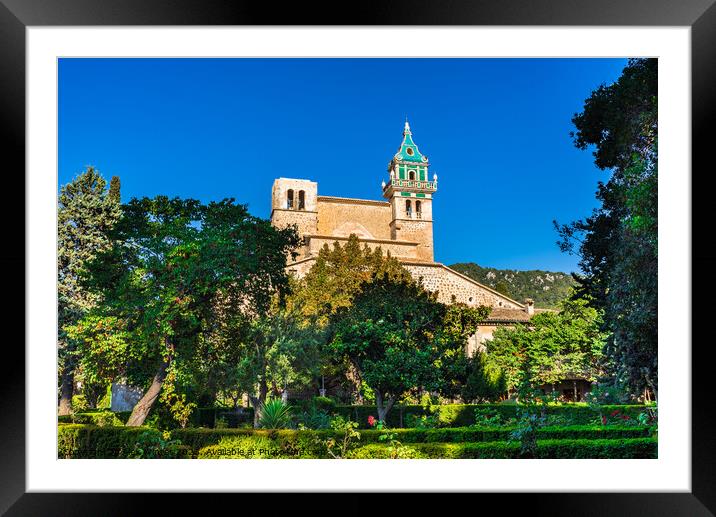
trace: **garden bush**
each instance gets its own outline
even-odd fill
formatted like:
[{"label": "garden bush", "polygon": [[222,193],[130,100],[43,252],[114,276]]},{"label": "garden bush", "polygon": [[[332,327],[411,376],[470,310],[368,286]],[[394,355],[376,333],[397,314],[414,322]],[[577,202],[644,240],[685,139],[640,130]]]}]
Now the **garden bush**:
[{"label": "garden bush", "polygon": [[[443,427],[461,427],[473,425],[475,421],[475,409],[484,409],[499,415],[502,421],[506,421],[517,416],[518,404],[445,404],[429,407],[418,405],[409,405],[395,406],[388,415],[386,424],[393,428],[404,427],[409,423],[415,422],[416,418],[433,414],[438,417],[438,426]],[[585,425],[598,422],[598,413],[585,403],[572,403],[570,404],[550,404],[545,406],[546,416],[560,419],[558,423],[573,425]],[[368,428],[367,419],[369,415],[377,416],[377,410],[375,406],[336,406],[335,412],[360,424],[362,428]],[[607,414],[617,411],[635,421],[640,413],[646,411],[646,406],[640,405],[606,405],[599,407],[603,414]],[[414,418],[406,418],[411,414]]]},{"label": "garden bush", "polygon": [[[62,459],[77,458],[97,459],[110,458],[123,458],[136,457],[137,452],[136,447],[137,443],[154,443],[158,445],[163,438],[161,433],[157,430],[145,427],[135,427],[113,426],[101,427],[92,425],[74,424],[63,424],[58,426],[58,458]],[[191,448],[176,444],[165,450],[156,457],[188,457],[191,453]]]},{"label": "garden bush", "polygon": [[[138,442],[143,450],[142,457],[195,457],[206,458],[229,457],[247,457],[249,448],[265,450],[267,455],[276,458],[329,458],[325,445],[326,440],[339,437],[339,433],[328,429],[318,431],[231,429],[176,429],[167,436],[156,430],[145,427],[100,427],[91,425],[63,424],[58,427],[58,458],[121,458],[136,457]],[[657,440],[647,437],[648,429],[644,427],[571,426],[566,428],[539,428],[537,457],[550,458],[637,458],[656,457]],[[465,428],[436,429],[392,429],[388,431],[396,441],[417,452],[415,457],[442,458],[510,458],[519,456],[519,442],[509,441],[510,428]],[[390,457],[390,446],[380,440],[385,431],[362,430],[351,458]],[[266,457],[254,452],[252,457]],[[180,445],[170,445],[176,440]]]},{"label": "garden bush", "polygon": [[[536,457],[541,459],[572,458],[592,459],[607,458],[642,459],[657,458],[657,441],[651,438],[633,438],[629,439],[595,439],[538,440]],[[415,443],[402,447],[403,451],[399,457],[409,459],[511,459],[520,458],[520,443],[499,441],[497,442],[437,443]],[[327,457],[317,452],[306,454],[286,453],[286,445],[277,440],[269,440],[264,437],[244,437],[241,441],[212,445],[201,449],[198,454],[198,458],[270,458],[277,459],[315,457]],[[346,457],[353,459],[386,459],[395,457],[395,447],[389,444],[376,442],[359,446],[349,452]],[[246,451],[252,449],[256,450],[263,446],[263,453],[247,455]],[[232,451],[231,443],[237,444]]]},{"label": "garden bush", "polygon": [[[176,438],[193,450],[196,455],[201,448],[218,444],[222,439],[236,437],[270,437],[287,446],[309,448],[316,451],[315,440],[325,440],[338,437],[338,433],[330,430],[320,430],[316,431],[232,429],[177,429],[172,432],[172,438]],[[507,441],[513,427],[478,428],[465,427],[459,428],[424,429],[390,429],[390,433],[395,435],[395,439],[405,444],[424,443],[454,443],[467,442],[471,443],[482,442]],[[554,439],[607,439],[648,437],[648,428],[633,426],[629,427],[576,426],[564,427],[545,427],[538,430],[539,440]],[[371,430],[360,430],[360,443],[365,444],[378,443],[385,431]]]},{"label": "garden bush", "polygon": [[[634,439],[600,440],[541,440],[537,442],[537,458],[547,459],[556,458],[581,458],[585,459],[604,458],[627,458],[631,459],[656,458],[657,452],[657,441],[651,438],[638,438]],[[501,442],[451,443],[433,443],[413,444],[412,446],[421,458],[442,459],[508,459],[520,457],[520,444],[516,442]],[[384,458],[388,457],[388,447],[381,444],[368,444],[354,450],[350,457],[358,459]]]}]

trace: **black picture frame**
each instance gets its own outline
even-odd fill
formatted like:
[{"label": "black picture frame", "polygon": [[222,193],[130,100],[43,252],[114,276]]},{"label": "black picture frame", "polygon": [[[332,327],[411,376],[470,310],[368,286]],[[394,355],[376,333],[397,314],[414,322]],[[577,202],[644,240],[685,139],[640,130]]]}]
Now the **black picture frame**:
[{"label": "black picture frame", "polygon": [[[455,0],[444,4],[422,0],[405,0],[386,2],[360,2],[347,6],[343,3],[294,2],[283,5],[256,1],[198,0],[151,1],[147,0],[0,0],[0,135],[5,159],[5,192],[25,193],[23,175],[17,173],[25,167],[25,30],[27,26],[176,25],[464,25],[641,26],[691,26],[692,116],[692,278],[698,280],[698,288],[693,288],[691,304],[693,336],[685,336],[685,342],[668,346],[681,346],[688,354],[688,339],[692,339],[692,492],[684,493],[479,494],[480,505],[495,502],[500,509],[557,515],[713,515],[716,511],[716,457],[712,398],[708,381],[712,377],[709,357],[710,339],[696,339],[696,330],[705,328],[711,312],[710,293],[714,292],[713,272],[716,258],[708,237],[713,233],[707,198],[713,191],[707,183],[714,175],[710,151],[713,146],[712,129],[716,123],[716,0]],[[25,355],[18,341],[7,338],[3,358],[0,441],[0,510],[10,515],[90,514],[95,515],[134,514],[159,502],[164,514],[187,507],[183,495],[151,496],[135,494],[47,494],[25,493],[25,411]],[[18,271],[25,271],[25,227],[8,221],[5,226],[5,237],[10,243],[1,259],[6,278],[6,298],[12,296],[7,321],[24,321],[25,290]],[[351,494],[341,499],[341,508],[357,507]],[[247,496],[212,495],[212,507],[230,498]],[[294,495],[288,505],[301,506],[302,496]],[[24,195],[9,196],[23,205]],[[684,181],[689,181],[689,171],[684,171]]]}]

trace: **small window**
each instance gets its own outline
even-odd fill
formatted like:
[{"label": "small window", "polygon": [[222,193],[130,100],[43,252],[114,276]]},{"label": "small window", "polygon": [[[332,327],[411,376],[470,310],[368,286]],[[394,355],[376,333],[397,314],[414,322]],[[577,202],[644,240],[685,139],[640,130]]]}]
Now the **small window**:
[{"label": "small window", "polygon": [[408,217],[412,217],[412,209],[411,202],[412,201],[408,200],[406,202],[406,213]]},{"label": "small window", "polygon": [[421,201],[416,201],[415,206],[416,210],[416,214],[417,218],[421,218],[422,216],[421,205]]},{"label": "small window", "polygon": [[409,172],[409,179],[411,180],[415,180],[415,171],[411,170]]},{"label": "small window", "polygon": [[411,156],[413,155],[413,149],[410,147],[409,147],[406,149],[406,153]]},{"label": "small window", "polygon": [[301,210],[305,210],[305,191],[301,190],[299,191],[298,202],[298,209]]}]

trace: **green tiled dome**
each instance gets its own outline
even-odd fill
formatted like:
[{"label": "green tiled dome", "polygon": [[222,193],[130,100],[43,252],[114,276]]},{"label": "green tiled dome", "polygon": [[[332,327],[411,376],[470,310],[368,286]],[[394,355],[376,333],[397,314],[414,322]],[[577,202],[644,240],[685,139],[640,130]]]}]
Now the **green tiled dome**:
[{"label": "green tiled dome", "polygon": [[412,135],[408,121],[406,119],[403,135],[404,137],[400,148],[394,157],[394,160],[398,162],[415,163],[428,164],[428,158],[420,153],[417,146],[412,139]]}]

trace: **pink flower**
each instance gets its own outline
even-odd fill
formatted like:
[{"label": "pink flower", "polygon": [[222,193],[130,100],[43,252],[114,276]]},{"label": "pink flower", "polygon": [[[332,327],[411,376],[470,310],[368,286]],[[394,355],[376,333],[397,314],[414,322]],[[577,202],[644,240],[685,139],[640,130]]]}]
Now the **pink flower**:
[{"label": "pink flower", "polygon": [[368,423],[371,427],[375,426],[376,422],[377,422],[375,418],[371,415],[368,418]]},{"label": "pink flower", "polygon": [[606,425],[607,420],[606,416],[602,416],[601,419],[602,425]]}]

